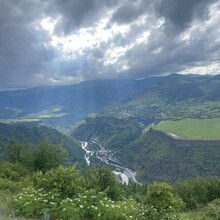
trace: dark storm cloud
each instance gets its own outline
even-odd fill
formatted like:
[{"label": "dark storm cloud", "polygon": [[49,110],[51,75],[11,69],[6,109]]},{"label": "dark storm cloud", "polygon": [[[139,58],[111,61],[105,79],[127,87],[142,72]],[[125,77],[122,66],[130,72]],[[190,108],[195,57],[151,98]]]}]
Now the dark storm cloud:
[{"label": "dark storm cloud", "polygon": [[[219,21],[216,22],[215,19],[210,20],[210,26],[206,24],[206,21],[210,19],[216,11],[212,11],[210,10],[214,3],[220,3],[220,1],[212,0],[160,0],[152,2],[144,1],[139,0],[129,4],[121,4],[121,5],[112,17],[112,21],[121,24],[131,23],[143,15],[147,15],[147,21],[144,25],[140,27],[133,25],[130,32],[126,37],[127,43],[135,40],[134,36],[144,30],[150,30],[150,36],[143,43],[135,45],[124,54],[118,62],[124,62],[125,59],[131,68],[129,70],[125,70],[122,75],[125,75],[132,78],[146,77],[148,75],[155,75],[168,74],[172,72],[181,72],[188,68],[219,64],[220,54],[219,50],[220,44],[219,37]],[[157,28],[157,20],[162,19],[161,27]],[[187,37],[190,39],[180,39],[182,33],[183,34],[182,38]],[[190,32],[191,28],[196,30]],[[131,11],[133,13],[125,13]],[[198,68],[198,73],[200,73]]]},{"label": "dark storm cloud", "polygon": [[180,32],[190,26],[192,21],[197,20],[203,20],[208,18],[209,16],[209,11],[208,9],[210,5],[211,4],[218,1],[216,0],[160,0],[155,6],[157,13],[158,16],[164,17],[165,21],[165,24],[167,29],[172,29],[169,31]]},{"label": "dark storm cloud", "polygon": [[[154,30],[148,40],[148,47],[141,44],[134,46],[131,50],[126,53],[126,58],[131,66],[130,70],[123,74],[127,76],[133,78],[137,77],[138,78],[146,77],[148,75],[155,75],[168,74],[172,72],[179,72],[184,70],[190,67],[196,68],[202,66],[206,66],[214,64],[219,64],[220,52],[220,41],[218,35],[219,30],[213,25],[206,29],[202,32],[195,30],[195,32],[191,34],[192,39],[186,40],[182,40],[178,37],[170,39],[172,38],[161,31],[163,29]],[[157,53],[155,52],[159,47],[161,51]],[[197,73],[201,73],[198,69]],[[205,34],[208,32],[210,34]],[[132,59],[135,57],[137,59]]]},{"label": "dark storm cloud", "polygon": [[173,29],[176,33],[176,31],[180,32],[186,28],[190,26],[191,22],[196,19],[201,20],[207,19],[209,16],[209,12],[208,7],[213,3],[218,2],[218,0],[156,0],[152,1],[146,0],[135,0],[133,1],[121,1],[121,4],[115,12],[112,17],[112,22],[123,23],[129,23],[133,21],[139,17],[144,14],[151,16],[155,13],[159,17],[163,17],[165,20],[165,25],[167,29]]},{"label": "dark storm cloud", "polygon": [[[49,77],[59,70],[69,70],[69,62],[58,61],[58,52],[55,48],[45,47],[46,42],[50,41],[50,37],[46,31],[42,30],[39,23],[43,18],[48,17],[55,18],[60,16],[60,21],[56,27],[57,34],[69,34],[82,26],[86,26],[90,25],[102,15],[107,8],[112,6],[116,1],[104,1],[100,4],[98,0],[93,1],[87,0],[83,1],[79,0],[28,0],[1,0],[0,3],[0,80],[1,78],[0,89],[3,89],[11,87],[27,87],[50,83]],[[60,65],[65,65],[68,67],[57,68],[56,72],[54,66],[58,67]],[[71,70],[72,74],[75,71]]]},{"label": "dark storm cloud", "polygon": [[112,17],[112,22],[117,22],[118,24],[129,23],[130,23],[139,17],[144,13],[148,11],[151,7],[152,3],[149,3],[151,2],[147,0],[143,1],[137,0],[133,0],[135,1],[121,1],[121,4],[115,12]]},{"label": "dark storm cloud", "polygon": [[0,1],[0,75],[1,81],[0,88],[27,86],[31,82],[35,74],[39,74],[45,68],[45,64],[51,60],[54,56],[54,52],[45,48],[42,43],[47,39],[47,34],[43,32],[38,31],[35,22],[38,18],[39,20],[42,16],[42,10],[44,6],[43,4],[39,5],[37,1],[31,1],[27,0],[19,1],[5,0]]},{"label": "dark storm cloud", "polygon": [[[114,78],[124,76],[132,78],[146,77],[148,75],[159,75],[182,71],[189,67],[205,66],[213,63],[219,65],[220,55],[220,41],[219,37],[220,27],[220,19],[216,15],[220,9],[220,0],[135,0],[131,1],[126,0],[27,0],[0,0],[0,89],[38,86],[43,85],[69,83],[100,78]],[[68,51],[70,58],[66,59],[60,44],[51,47],[52,36],[67,38],[73,34],[80,35],[82,28],[90,30],[82,35],[82,39],[89,35],[92,39],[91,45],[84,46],[79,50]],[[99,36],[98,40],[94,38],[98,30],[96,25],[102,18],[108,18],[108,24],[102,29],[111,30],[112,37]],[[52,20],[59,18],[52,34],[42,28],[40,24],[43,18],[48,18]],[[210,10],[214,3],[218,6],[214,10]],[[124,33],[122,29],[127,29]]]},{"label": "dark storm cloud", "polygon": [[83,27],[87,27],[91,25],[105,13],[110,8],[116,5],[117,5],[118,0],[110,0],[112,1],[106,0],[101,1],[99,0],[47,0],[48,4],[46,10],[47,14],[54,16],[61,16],[61,18],[56,28],[56,32],[59,34],[61,33],[68,34],[72,33],[74,31],[78,28]]}]

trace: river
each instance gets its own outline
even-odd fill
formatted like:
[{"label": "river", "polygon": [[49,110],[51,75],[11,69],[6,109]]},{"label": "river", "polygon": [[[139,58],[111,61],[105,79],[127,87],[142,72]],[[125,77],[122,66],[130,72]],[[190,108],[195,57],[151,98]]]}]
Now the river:
[{"label": "river", "polygon": [[89,142],[81,142],[81,146],[84,151],[86,152],[84,157],[88,166],[90,166],[91,161],[90,163],[90,157],[93,156],[94,152],[87,149],[88,143]]},{"label": "river", "polygon": [[84,157],[88,166],[92,165],[91,164],[90,158],[93,156],[104,163],[111,166],[115,168],[113,171],[113,173],[117,175],[120,182],[121,182],[127,185],[129,182],[130,181],[135,183],[139,183],[136,179],[136,173],[130,169],[121,165],[114,156],[114,152],[113,154],[110,150],[105,149],[102,145],[98,143],[94,140],[91,140],[92,143],[98,145],[100,149],[96,150],[90,150],[89,147],[89,142],[85,142],[81,141],[81,146],[84,151],[85,151],[85,155]]}]

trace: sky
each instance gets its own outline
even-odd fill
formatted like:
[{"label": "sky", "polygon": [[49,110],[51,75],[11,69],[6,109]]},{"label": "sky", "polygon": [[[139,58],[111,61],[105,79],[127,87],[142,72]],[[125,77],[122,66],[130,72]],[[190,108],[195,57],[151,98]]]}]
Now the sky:
[{"label": "sky", "polygon": [[89,80],[116,78],[128,79],[139,79],[152,76],[166,75],[172,73],[189,74],[220,74],[220,0],[0,0],[0,90],[7,90],[19,88],[26,88],[40,86],[73,84]]}]

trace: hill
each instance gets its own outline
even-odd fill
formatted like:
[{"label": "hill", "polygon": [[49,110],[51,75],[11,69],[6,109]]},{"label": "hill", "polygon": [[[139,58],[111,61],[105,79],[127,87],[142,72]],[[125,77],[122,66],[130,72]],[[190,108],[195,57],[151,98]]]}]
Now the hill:
[{"label": "hill", "polygon": [[219,95],[220,81],[219,77],[215,76],[184,75],[172,74],[157,82],[145,91],[133,99],[126,102],[103,109],[98,115],[103,116],[127,117],[137,117],[145,119],[152,119],[157,122],[163,120],[173,120],[187,118],[203,119],[208,118],[220,118],[220,102]]},{"label": "hill", "polygon": [[220,165],[220,141],[176,140],[162,132],[154,130],[150,128],[144,129],[142,125],[133,119],[122,119],[112,118],[94,118],[86,119],[71,135],[81,140],[95,140],[107,150],[114,153],[114,157],[125,167],[127,167],[137,172],[137,177],[139,181],[144,182],[162,181],[175,182],[175,180],[192,178],[200,176],[214,176],[219,175]]},{"label": "hill", "polygon": [[179,141],[167,136],[164,134],[150,129],[149,131],[139,137],[139,138],[125,146],[118,154],[122,163],[137,171],[138,177],[144,182],[163,181],[174,182],[180,179],[187,179],[196,177],[218,176],[220,168],[220,141],[208,142],[210,141]]},{"label": "hill", "polygon": [[[115,156],[124,166],[128,167],[137,172],[137,177],[142,181],[146,182],[167,180],[166,181],[172,182],[178,179],[190,178],[198,176],[208,176],[219,175],[219,152],[220,146],[219,141],[211,143],[210,141],[192,141],[180,142],[160,132],[150,129],[151,122],[157,124],[154,128],[165,132],[174,134],[185,138],[194,140],[198,139],[207,140],[207,138],[216,140],[220,140],[218,123],[220,116],[220,102],[218,94],[220,86],[220,78],[216,76],[182,75],[172,74],[171,76],[164,77],[146,90],[132,99],[119,103],[113,105],[103,109],[85,120],[72,132],[72,136],[83,140],[94,139],[109,150],[116,150]],[[172,127],[173,123],[177,126]]]},{"label": "hill", "polygon": [[12,139],[14,139],[19,142],[25,141],[26,142],[30,142],[33,144],[37,144],[43,141],[47,141],[53,144],[60,144],[65,148],[66,148],[69,154],[69,162],[72,163],[78,162],[80,163],[84,163],[83,156],[84,156],[84,152],[81,148],[79,144],[71,138],[50,127],[36,123],[12,123],[10,124],[0,123],[0,149],[1,157],[3,156],[4,152],[4,146],[8,144],[8,142]]},{"label": "hill", "polygon": [[73,131],[71,135],[72,136],[77,139],[84,141],[88,141],[92,139],[93,139],[103,144],[109,148],[112,149],[119,149],[125,145],[125,143],[128,143],[138,138],[141,133],[142,129],[142,127],[138,121],[134,119],[121,119],[113,117],[97,117],[93,118],[86,118],[84,122],[79,125],[76,130]]}]

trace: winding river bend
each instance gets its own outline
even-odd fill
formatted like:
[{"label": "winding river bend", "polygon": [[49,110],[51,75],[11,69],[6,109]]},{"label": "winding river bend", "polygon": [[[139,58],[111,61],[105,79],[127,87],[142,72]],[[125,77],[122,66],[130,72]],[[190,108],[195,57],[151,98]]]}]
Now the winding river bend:
[{"label": "winding river bend", "polygon": [[93,140],[90,141],[100,147],[96,150],[90,150],[89,147],[89,142],[80,141],[82,149],[85,151],[85,155],[84,157],[88,166],[92,165],[90,160],[92,156],[93,156],[104,163],[111,166],[115,168],[115,170],[113,170],[113,173],[120,177],[120,182],[125,183],[123,184],[128,184],[129,182],[130,181],[135,183],[139,183],[136,179],[136,173],[131,170],[128,168],[124,167],[121,165],[119,163],[114,157],[114,155],[111,151],[106,149],[101,145],[95,141]]},{"label": "winding river bend", "polygon": [[88,166],[90,166],[90,157],[93,156],[94,152],[87,149],[88,143],[89,142],[81,142],[81,146],[84,151],[86,152],[84,157]]}]

